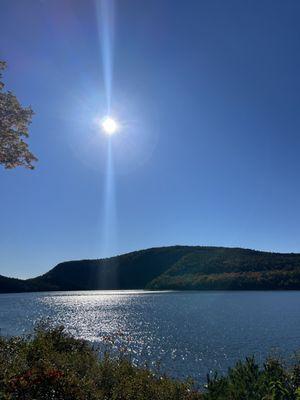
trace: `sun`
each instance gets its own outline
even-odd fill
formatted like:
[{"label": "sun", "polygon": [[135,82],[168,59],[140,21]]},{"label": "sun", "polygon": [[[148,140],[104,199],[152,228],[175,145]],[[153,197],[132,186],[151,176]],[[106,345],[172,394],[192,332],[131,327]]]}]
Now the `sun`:
[{"label": "sun", "polygon": [[102,130],[108,135],[112,135],[116,133],[118,129],[118,124],[112,117],[108,116],[107,116],[102,120],[101,124]]}]

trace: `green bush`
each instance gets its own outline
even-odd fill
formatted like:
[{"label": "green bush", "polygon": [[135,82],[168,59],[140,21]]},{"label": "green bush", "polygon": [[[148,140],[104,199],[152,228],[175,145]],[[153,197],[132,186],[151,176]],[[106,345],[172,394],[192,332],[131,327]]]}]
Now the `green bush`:
[{"label": "green bush", "polygon": [[229,370],[227,376],[219,378],[216,374],[212,379],[208,377],[207,392],[203,397],[206,400],[300,400],[300,393],[299,389],[300,383],[300,371],[299,364],[294,366],[291,370],[286,370],[283,366],[281,362],[275,359],[270,359],[261,367],[255,362],[254,358],[247,358],[244,363],[238,362],[235,367]]},{"label": "green bush", "polygon": [[72,338],[62,328],[50,329],[41,327],[37,329],[32,338],[22,338],[0,339],[0,399],[29,400],[37,399],[46,400],[136,400],[195,400],[200,398],[199,394],[193,392],[191,385],[173,380],[163,376],[156,376],[146,368],[137,368],[123,355],[116,359],[106,354],[100,359],[98,353],[84,341]]},{"label": "green bush", "polygon": [[224,376],[208,377],[207,388],[201,392],[193,388],[191,383],[177,381],[167,377],[155,374],[145,367],[135,367],[122,352],[117,359],[106,353],[102,356],[84,341],[73,338],[65,332],[63,328],[50,329],[43,327],[39,327],[31,338],[0,338],[0,400],[130,400],[300,400],[300,364],[295,365],[292,369],[288,370],[277,360],[268,360],[261,368],[252,357],[239,363]]}]

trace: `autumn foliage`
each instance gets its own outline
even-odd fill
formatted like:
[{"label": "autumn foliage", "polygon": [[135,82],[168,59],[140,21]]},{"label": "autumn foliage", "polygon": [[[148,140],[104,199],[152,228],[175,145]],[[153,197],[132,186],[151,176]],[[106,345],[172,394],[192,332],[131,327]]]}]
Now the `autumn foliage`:
[{"label": "autumn foliage", "polygon": [[4,85],[1,72],[6,68],[6,63],[0,60],[0,163],[7,169],[13,168],[19,166],[23,166],[30,169],[34,168],[33,162],[38,160],[29,150],[28,145],[25,141],[29,135],[28,127],[30,125],[33,114],[31,107],[22,107],[17,98],[11,91],[4,91]]}]

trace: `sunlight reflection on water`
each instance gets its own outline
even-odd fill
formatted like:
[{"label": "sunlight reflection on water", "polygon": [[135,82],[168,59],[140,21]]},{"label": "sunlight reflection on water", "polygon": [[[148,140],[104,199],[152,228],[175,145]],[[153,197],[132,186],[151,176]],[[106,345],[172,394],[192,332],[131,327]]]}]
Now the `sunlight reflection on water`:
[{"label": "sunlight reflection on water", "polygon": [[53,324],[63,324],[70,333],[77,337],[101,344],[103,336],[113,336],[122,331],[122,335],[117,342],[117,346],[127,346],[134,362],[147,362],[150,366],[159,362],[162,370],[175,376],[184,377],[191,376],[203,382],[208,371],[218,370],[223,372],[238,359],[254,353],[260,360],[276,350],[286,358],[299,349],[300,329],[299,311],[300,307],[300,292],[157,292],[135,291],[95,291],[93,292],[67,292],[12,294],[0,294],[0,326],[2,335],[22,334],[32,331],[34,325],[39,321],[46,318]]}]

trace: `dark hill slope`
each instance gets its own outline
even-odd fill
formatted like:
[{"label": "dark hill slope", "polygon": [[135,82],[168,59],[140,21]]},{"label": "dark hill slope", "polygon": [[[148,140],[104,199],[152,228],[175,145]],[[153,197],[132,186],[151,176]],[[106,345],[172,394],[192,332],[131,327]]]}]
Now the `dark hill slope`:
[{"label": "dark hill slope", "polygon": [[32,285],[30,284],[25,280],[23,280],[12,278],[7,277],[0,275],[0,293],[23,292],[32,290]]},{"label": "dark hill slope", "polygon": [[72,261],[61,263],[45,274],[31,280],[31,284],[38,285],[41,289],[64,290],[127,289],[133,289],[144,288],[148,283],[171,267],[181,258],[190,251],[191,248],[186,246],[176,246],[172,247],[165,247],[138,251],[106,259],[92,260]]},{"label": "dark hill slope", "polygon": [[24,281],[10,278],[0,277],[0,292],[12,292],[58,290],[85,290],[108,289],[184,289],[188,290],[215,289],[300,289],[300,254],[288,254],[272,253],[236,248],[205,247],[197,246],[172,246],[138,251],[106,259],[74,261],[65,262],[61,263],[45,274],[36,278]]}]

